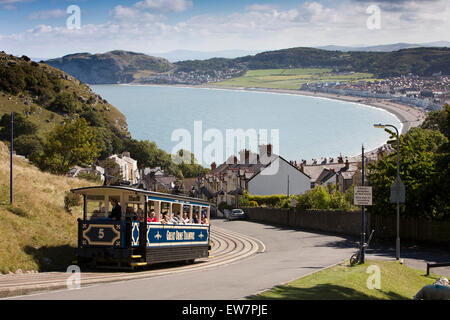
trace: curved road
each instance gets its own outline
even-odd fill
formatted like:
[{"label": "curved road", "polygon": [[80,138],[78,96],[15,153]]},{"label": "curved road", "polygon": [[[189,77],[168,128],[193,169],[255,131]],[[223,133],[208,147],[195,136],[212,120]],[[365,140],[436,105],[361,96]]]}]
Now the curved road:
[{"label": "curved road", "polygon": [[[342,237],[287,229],[270,225],[246,221],[238,221],[212,220],[212,231],[213,247],[210,259],[203,259],[190,266],[171,266],[138,273],[82,273],[82,288],[75,290],[60,289],[15,297],[11,299],[85,299],[89,300],[146,299],[158,300],[163,299],[203,300],[208,299],[221,300],[241,299],[272,287],[295,279],[328,266],[338,263],[347,258],[355,251],[355,244]],[[60,277],[60,284],[68,278],[66,273],[49,273],[47,281],[51,281],[51,275]],[[7,280],[0,278],[0,287],[9,285]],[[107,283],[97,283],[100,277],[105,277],[104,281],[116,281]],[[41,273],[39,282],[44,280]]]}]

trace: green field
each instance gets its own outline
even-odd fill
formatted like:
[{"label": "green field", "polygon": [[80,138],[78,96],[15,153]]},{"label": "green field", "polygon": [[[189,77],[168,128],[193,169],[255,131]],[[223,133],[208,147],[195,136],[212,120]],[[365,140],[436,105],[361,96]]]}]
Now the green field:
[{"label": "green field", "polygon": [[322,68],[295,68],[291,69],[274,69],[250,70],[243,76],[214,83],[214,86],[223,87],[254,87],[280,89],[299,89],[302,84],[307,83],[326,81],[371,81],[376,80],[372,74],[366,73],[357,73],[345,75],[332,73],[332,69]]},{"label": "green field", "polygon": [[[424,286],[434,283],[440,276],[433,274],[425,277],[425,271],[414,269],[394,261],[367,261],[364,264],[351,267],[346,263],[340,264],[294,281],[287,284],[275,287],[258,295],[250,297],[250,299],[311,300],[370,300],[374,299],[393,300],[399,300],[412,299],[415,294]],[[368,278],[373,274],[367,273],[367,268],[372,265],[377,265],[380,269],[380,289],[369,289],[367,285]]]}]

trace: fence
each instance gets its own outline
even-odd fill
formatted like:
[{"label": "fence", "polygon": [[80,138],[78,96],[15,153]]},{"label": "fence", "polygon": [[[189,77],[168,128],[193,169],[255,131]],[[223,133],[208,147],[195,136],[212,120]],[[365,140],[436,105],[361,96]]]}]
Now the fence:
[{"label": "fence", "polygon": [[[361,231],[361,211],[355,211],[309,210],[271,208],[253,207],[244,209],[251,220],[283,225],[293,227],[354,236],[359,236]],[[408,218],[409,219],[400,218],[400,238],[405,241],[412,242],[445,245],[450,245],[450,222],[427,221],[418,219]],[[374,237],[380,239],[395,239],[396,235],[396,217],[394,213],[392,216],[379,216],[366,213],[367,233],[372,229],[376,229]]]}]

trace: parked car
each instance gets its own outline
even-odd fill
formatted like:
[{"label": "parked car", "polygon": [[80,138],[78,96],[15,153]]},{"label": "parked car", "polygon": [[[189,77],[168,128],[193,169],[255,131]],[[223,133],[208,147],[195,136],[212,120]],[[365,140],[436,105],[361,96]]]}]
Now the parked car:
[{"label": "parked car", "polygon": [[246,217],[245,212],[241,209],[233,209],[228,217],[228,221],[229,220],[246,219]]}]

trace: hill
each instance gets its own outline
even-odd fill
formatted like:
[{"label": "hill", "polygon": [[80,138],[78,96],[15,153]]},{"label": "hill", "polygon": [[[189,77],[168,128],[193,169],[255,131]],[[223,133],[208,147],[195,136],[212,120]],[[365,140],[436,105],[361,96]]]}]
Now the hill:
[{"label": "hill", "polygon": [[307,67],[322,68],[331,68],[338,69],[342,71],[350,71],[373,74],[379,78],[404,75],[411,73],[422,76],[430,76],[434,73],[440,71],[444,74],[450,74],[450,48],[416,48],[406,49],[390,52],[365,52],[359,51],[351,52],[333,51],[310,48],[292,48],[282,50],[265,52],[250,56],[233,59],[238,62],[245,63],[249,70],[264,69],[307,68]]},{"label": "hill", "polygon": [[332,45],[317,47],[319,49],[335,51],[337,50],[342,51],[361,51],[378,52],[376,51],[386,52],[397,51],[397,50],[413,48],[424,47],[450,47],[450,42],[446,41],[437,41],[439,42],[422,43],[418,44],[406,43],[400,43],[380,45],[355,47],[349,46],[342,46]]},{"label": "hill", "polygon": [[105,84],[128,83],[132,82],[141,78],[155,73],[166,72],[174,68],[174,65],[165,59],[149,56],[144,54],[117,50],[101,54],[79,53],[69,55],[59,58],[46,61],[47,64],[66,72],[85,83],[94,84]]},{"label": "hill", "polygon": [[0,273],[14,272],[18,269],[43,271],[56,270],[64,270],[71,263],[77,243],[77,218],[82,216],[82,206],[74,208],[71,215],[64,210],[64,194],[73,188],[94,185],[88,181],[45,173],[20,158],[14,157],[14,202],[12,206],[9,205],[9,152],[8,147],[0,141]]},{"label": "hill", "polygon": [[[273,69],[322,68],[338,71],[352,71],[358,73],[370,73],[376,78],[405,75],[411,73],[421,76],[430,76],[436,72],[441,72],[446,75],[450,73],[450,48],[423,47],[403,49],[395,51],[383,52],[374,47],[374,51],[348,51],[330,50],[302,47],[263,52],[253,55],[249,55],[232,59],[228,58],[214,58],[203,60],[191,60],[179,61],[171,64],[166,60],[133,53],[119,51],[102,55],[76,54],[46,62],[60,68],[83,81],[91,83],[132,83],[169,84],[187,84],[194,85],[221,81],[242,76],[249,70]],[[158,68],[150,68],[146,60],[159,59],[160,63]],[[125,63],[119,62],[135,56],[140,58],[131,58],[132,63],[130,67]],[[399,44],[390,46],[394,49],[403,45]],[[115,60],[119,56],[124,58]]]},{"label": "hill", "polygon": [[46,133],[65,120],[78,117],[84,117],[95,130],[99,138],[103,157],[118,151],[118,144],[130,136],[125,116],[117,109],[100,96],[92,91],[90,87],[64,72],[46,64],[32,61],[27,56],[17,57],[0,52],[0,118],[5,114],[15,112],[23,115],[38,127],[37,136],[45,140]]}]

